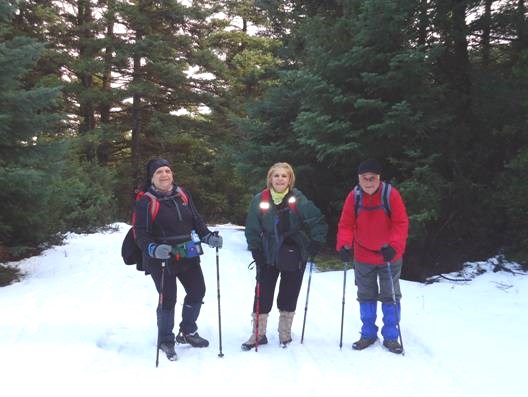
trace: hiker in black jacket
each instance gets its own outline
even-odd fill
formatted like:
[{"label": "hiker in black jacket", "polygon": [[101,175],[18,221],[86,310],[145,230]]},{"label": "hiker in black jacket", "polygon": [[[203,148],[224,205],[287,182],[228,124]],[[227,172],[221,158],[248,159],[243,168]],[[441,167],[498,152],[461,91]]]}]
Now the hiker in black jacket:
[{"label": "hiker in black jacket", "polygon": [[[194,347],[207,347],[210,343],[197,333],[197,321],[205,292],[205,284],[200,262],[201,247],[200,241],[214,248],[222,248],[222,237],[209,230],[194,205],[190,194],[175,184],[170,164],[166,159],[151,159],[147,165],[146,193],[135,203],[135,216],[134,225],[137,244],[143,252],[143,264],[146,274],[150,274],[161,297],[157,310],[158,341],[160,349],[172,360],[177,359],[174,348],[175,340],[179,343],[187,343]],[[176,277],[180,281],[186,292],[183,304],[182,317],[177,337],[173,334],[177,290]]]}]

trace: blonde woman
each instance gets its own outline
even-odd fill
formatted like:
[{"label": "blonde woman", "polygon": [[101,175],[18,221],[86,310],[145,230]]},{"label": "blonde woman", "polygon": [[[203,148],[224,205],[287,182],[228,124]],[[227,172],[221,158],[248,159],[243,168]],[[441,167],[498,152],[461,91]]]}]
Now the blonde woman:
[{"label": "blonde woman", "polygon": [[272,307],[276,284],[280,276],[277,306],[280,314],[278,331],[280,344],[285,346],[292,341],[291,328],[307,260],[314,257],[325,242],[328,228],[322,212],[299,190],[295,188],[295,173],[288,163],[280,162],[270,167],[267,176],[267,187],[253,198],[247,216],[245,233],[248,245],[256,264],[257,272],[257,280],[252,312],[253,326],[251,336],[242,346],[242,350],[249,350],[259,345],[268,344],[266,333],[267,319]]}]

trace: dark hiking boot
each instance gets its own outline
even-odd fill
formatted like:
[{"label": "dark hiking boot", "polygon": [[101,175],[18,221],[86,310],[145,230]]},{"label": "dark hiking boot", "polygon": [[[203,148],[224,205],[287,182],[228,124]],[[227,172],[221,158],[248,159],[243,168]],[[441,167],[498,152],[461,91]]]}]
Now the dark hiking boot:
[{"label": "dark hiking boot", "polygon": [[[254,337],[249,340],[241,345],[242,350],[244,351],[248,351],[252,349],[257,345],[256,342],[256,337],[255,339]],[[261,336],[259,336],[258,346],[263,345],[268,344],[268,340],[265,334]]]},{"label": "dark hiking boot", "polygon": [[361,337],[360,339],[352,344],[352,348],[356,350],[362,350],[368,347],[374,343],[376,342],[377,338],[365,338]]},{"label": "dark hiking boot", "polygon": [[383,345],[391,352],[397,354],[402,354],[403,352],[403,348],[400,343],[396,340],[384,340]]},{"label": "dark hiking boot", "polygon": [[160,344],[160,350],[162,350],[170,361],[176,361],[178,357],[177,356],[176,351],[175,353],[174,343],[169,343],[165,342]]},{"label": "dark hiking boot", "polygon": [[181,330],[176,337],[176,341],[180,344],[189,344],[193,347],[208,347],[209,345],[209,341],[203,338],[196,332],[189,334],[184,334]]}]

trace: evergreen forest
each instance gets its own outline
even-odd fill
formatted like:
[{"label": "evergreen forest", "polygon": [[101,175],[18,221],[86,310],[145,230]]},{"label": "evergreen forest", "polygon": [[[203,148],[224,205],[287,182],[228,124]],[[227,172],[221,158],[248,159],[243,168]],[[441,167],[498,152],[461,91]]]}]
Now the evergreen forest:
[{"label": "evergreen forest", "polygon": [[501,255],[524,264],[528,262],[528,3],[524,0],[188,0],[0,0],[0,264],[36,254],[51,244],[58,244],[67,232],[92,232],[118,221],[129,222],[134,195],[144,183],[146,161],[161,155],[172,163],[177,183],[188,188],[206,222],[244,224],[250,198],[264,187],[267,169],[275,162],[288,161],[295,169],[298,187],[322,209],[330,226],[326,252],[334,256],[335,232],[343,200],[357,182],[357,164],[366,158],[376,158],[384,165],[383,179],[390,181],[403,195],[411,223],[403,277],[414,280],[457,269],[463,262]]}]

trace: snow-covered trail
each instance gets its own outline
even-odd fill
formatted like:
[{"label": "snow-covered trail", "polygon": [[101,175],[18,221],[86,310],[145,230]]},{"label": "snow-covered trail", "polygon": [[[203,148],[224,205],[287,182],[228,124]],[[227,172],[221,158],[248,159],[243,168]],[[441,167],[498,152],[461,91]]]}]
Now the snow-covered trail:
[{"label": "snow-covered trail", "polygon": [[[63,244],[18,264],[28,275],[22,282],[0,289],[0,368],[2,394],[8,396],[28,396],[44,392],[60,396],[108,395],[112,394],[140,396],[146,393],[187,392],[199,395],[222,393],[258,396],[293,393],[305,396],[323,396],[346,393],[366,396],[389,395],[395,397],[524,395],[523,369],[527,351],[525,346],[528,303],[528,277],[504,272],[483,274],[471,282],[458,284],[445,282],[428,285],[402,281],[402,332],[406,353],[403,357],[389,353],[379,343],[363,352],[352,351],[351,345],[358,337],[360,325],[352,271],[347,272],[347,280],[343,348],[339,349],[343,279],[343,272],[313,272],[308,307],[304,343],[300,344],[308,277],[307,269],[293,327],[294,342],[286,349],[279,348],[277,332],[278,312],[274,307],[268,323],[268,344],[257,351],[242,352],[239,345],[248,338],[251,328],[250,315],[255,273],[246,268],[251,260],[241,228],[231,225],[216,226],[224,238],[224,248],[220,250],[220,284],[223,358],[218,357],[219,345],[216,260],[215,251],[206,247],[202,262],[208,290],[199,320],[199,333],[211,341],[209,349],[194,349],[184,345],[177,346],[179,360],[172,363],[161,357],[159,368],[155,368],[156,339],[155,312],[158,297],[151,279],[121,262],[120,247],[128,226],[117,223],[118,231],[84,235],[71,234]],[[183,289],[179,286],[176,323],[180,321],[180,303],[183,299]]]}]

